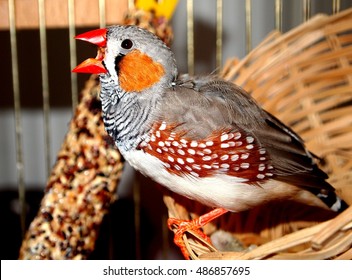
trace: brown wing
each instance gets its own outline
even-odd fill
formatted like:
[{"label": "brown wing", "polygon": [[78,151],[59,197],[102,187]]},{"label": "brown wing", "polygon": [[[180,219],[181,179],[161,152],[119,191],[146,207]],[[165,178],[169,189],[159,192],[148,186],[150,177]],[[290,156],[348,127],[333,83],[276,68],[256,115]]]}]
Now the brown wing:
[{"label": "brown wing", "polygon": [[174,130],[183,134],[186,139],[198,141],[214,136],[214,132],[224,131],[229,132],[240,132],[250,139],[253,137],[257,151],[265,151],[266,157],[270,159],[270,164],[273,168],[275,179],[303,187],[333,190],[332,186],[324,180],[328,177],[314,162],[313,156],[306,148],[301,138],[293,131],[276,118],[261,108],[257,104],[243,89],[228,82],[212,77],[197,78],[181,80],[172,89],[167,91],[160,105],[160,119],[169,124],[177,124]]}]

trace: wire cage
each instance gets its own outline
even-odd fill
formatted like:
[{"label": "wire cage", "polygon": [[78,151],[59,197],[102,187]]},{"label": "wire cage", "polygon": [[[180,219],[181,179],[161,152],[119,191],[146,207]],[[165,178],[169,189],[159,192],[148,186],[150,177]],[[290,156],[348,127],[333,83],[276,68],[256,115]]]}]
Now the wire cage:
[{"label": "wire cage", "polygon": [[[304,122],[296,123],[297,110],[288,106],[304,96],[292,95],[288,91],[278,100],[264,92],[269,84],[282,85],[277,81],[268,81],[260,73],[273,70],[269,66],[275,65],[279,69],[280,60],[276,60],[275,51],[279,52],[281,46],[293,43],[278,32],[288,34],[293,28],[297,40],[306,31],[300,26],[318,14],[334,15],[352,7],[352,2],[345,0],[318,1],[310,0],[293,1],[285,0],[218,0],[214,1],[180,0],[171,22],[155,23],[149,14],[138,14],[134,1],[120,0],[70,0],[64,1],[46,0],[1,0],[0,5],[0,34],[4,49],[1,53],[3,62],[2,81],[5,86],[1,109],[1,155],[0,191],[6,230],[2,232],[2,259],[18,259],[22,238],[28,238],[22,247],[20,258],[61,258],[138,259],[183,258],[172,243],[173,233],[167,229],[166,222],[168,215],[189,217],[195,215],[193,211],[179,204],[171,196],[164,196],[167,208],[163,204],[163,193],[149,180],[133,172],[123,161],[108,139],[90,135],[105,135],[97,114],[96,101],[99,92],[96,77],[71,73],[72,69],[81,61],[95,51],[75,42],[74,35],[94,28],[119,23],[143,24],[172,44],[180,70],[192,74],[207,73],[217,71],[220,75],[245,87],[258,101],[281,117],[309,140],[309,147],[319,154],[319,143]],[[189,238],[190,249],[196,259],[204,253],[207,258],[224,258],[224,254],[215,251],[201,240]],[[331,169],[332,181],[344,186],[338,189],[351,200],[350,191],[345,186],[351,184],[351,167],[348,162],[345,166],[344,183]],[[55,249],[49,250],[51,239],[43,233],[54,215],[62,219],[50,229],[56,232],[55,240],[60,241]],[[351,97],[351,93],[337,103],[329,106],[342,108],[342,115],[349,115]],[[350,121],[342,120],[334,124],[345,130],[341,141],[351,142]],[[347,66],[344,74],[351,79],[350,66],[350,52],[345,48],[341,65]],[[86,181],[92,186],[77,197],[69,191]],[[30,224],[41,239],[34,244],[26,234]],[[315,21],[315,27],[306,30],[312,34],[329,21],[324,17]],[[306,100],[306,112],[299,112],[302,117],[315,107]],[[290,232],[313,224],[290,225]],[[222,228],[218,224],[204,231],[213,233]],[[342,33],[347,34],[343,42],[351,31],[343,21]],[[335,35],[331,30],[329,44],[336,45]],[[330,162],[342,161],[341,157],[328,156]],[[351,147],[346,144],[343,150],[350,157]],[[308,48],[310,41],[301,42],[300,48]],[[86,158],[94,158],[94,167],[87,163]],[[254,237],[246,235],[244,239],[251,243]],[[82,169],[77,171],[69,168],[71,164]],[[263,255],[253,253],[249,258],[258,258]],[[74,211],[78,205],[81,212],[79,217]],[[45,208],[43,204],[43,189],[45,189]],[[236,258],[240,255],[225,255],[225,257]],[[56,207],[54,203],[61,203],[62,208]],[[74,176],[76,181],[70,181],[69,176]],[[275,111],[279,102],[281,111]],[[279,237],[272,233],[271,240]],[[85,237],[83,243],[77,236]],[[76,176],[74,172],[80,172],[80,177]],[[331,146],[340,144],[332,141]],[[261,60],[262,55],[269,60]],[[71,220],[66,224],[60,221]]]}]

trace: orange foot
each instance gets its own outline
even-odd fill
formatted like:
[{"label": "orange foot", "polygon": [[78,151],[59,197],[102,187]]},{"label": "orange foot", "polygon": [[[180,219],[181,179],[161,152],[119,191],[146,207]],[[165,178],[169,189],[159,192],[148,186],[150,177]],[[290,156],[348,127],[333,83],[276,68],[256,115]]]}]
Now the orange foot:
[{"label": "orange foot", "polygon": [[183,240],[183,236],[186,231],[192,232],[199,236],[207,242],[211,243],[210,239],[204,232],[199,229],[214,219],[228,212],[228,210],[221,208],[217,208],[201,216],[196,219],[189,221],[173,218],[168,218],[168,226],[170,230],[174,230],[175,225],[177,229],[175,233],[174,239],[174,243],[180,248],[182,253],[186,259],[190,259],[190,256]]}]

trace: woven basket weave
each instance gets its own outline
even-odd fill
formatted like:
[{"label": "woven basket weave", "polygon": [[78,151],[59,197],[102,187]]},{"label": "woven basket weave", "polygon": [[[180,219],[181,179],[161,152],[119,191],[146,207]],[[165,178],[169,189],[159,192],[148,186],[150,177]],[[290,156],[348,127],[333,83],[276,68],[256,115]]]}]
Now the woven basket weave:
[{"label": "woven basket weave", "polygon": [[[352,8],[332,16],[319,15],[287,33],[273,32],[256,48],[242,60],[234,59],[227,61],[221,76],[245,88],[262,106],[296,131],[306,142],[308,149],[323,159],[320,166],[330,175],[329,181],[336,189],[337,194],[350,205],[352,204],[352,27]],[[214,236],[213,243],[220,242],[224,247],[224,251],[216,249],[201,238],[190,231],[183,236],[191,258],[220,259],[352,259],[352,206],[336,217],[319,209],[306,209],[288,203],[274,204],[242,213],[228,214],[203,229],[206,233]],[[206,208],[193,202],[172,195],[164,198],[169,211],[169,216],[184,219],[189,219],[206,212]],[[226,250],[234,250],[230,244],[238,242],[245,248],[252,244],[255,248],[237,252]]]}]

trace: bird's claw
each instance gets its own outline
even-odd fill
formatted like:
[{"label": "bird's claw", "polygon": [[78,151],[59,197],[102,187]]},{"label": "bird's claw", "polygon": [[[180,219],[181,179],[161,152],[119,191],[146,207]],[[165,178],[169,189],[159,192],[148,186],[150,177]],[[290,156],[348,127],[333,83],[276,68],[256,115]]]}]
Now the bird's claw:
[{"label": "bird's claw", "polygon": [[168,225],[169,229],[174,231],[174,242],[180,249],[185,259],[190,259],[190,255],[186,245],[183,239],[183,237],[186,232],[190,232],[191,233],[199,239],[201,239],[211,244],[211,241],[209,237],[199,228],[202,226],[197,223],[197,219],[188,221],[174,218],[169,218],[168,221]]}]

